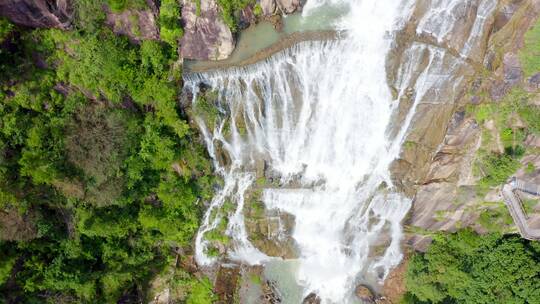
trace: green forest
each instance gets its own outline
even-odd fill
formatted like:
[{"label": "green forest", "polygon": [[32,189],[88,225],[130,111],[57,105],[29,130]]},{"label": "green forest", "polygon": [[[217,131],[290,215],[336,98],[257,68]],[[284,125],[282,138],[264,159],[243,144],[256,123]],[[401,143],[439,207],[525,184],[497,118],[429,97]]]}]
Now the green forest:
[{"label": "green forest", "polygon": [[[193,237],[198,227],[204,202],[211,198],[213,189],[219,181],[212,177],[212,168],[200,139],[179,104],[181,85],[181,70],[178,64],[177,41],[181,36],[178,1],[162,1],[160,23],[163,41],[143,41],[139,44],[130,43],[128,38],[116,35],[104,24],[105,14],[99,1],[77,0],[73,30],[31,29],[16,26],[0,18],[0,220],[2,224],[0,247],[0,303],[136,303],[145,298],[149,281],[177,260],[179,249],[190,252]],[[174,283],[184,287],[186,303],[210,303],[213,296],[208,281],[196,278],[181,268],[175,268]],[[144,6],[146,1],[108,1],[113,10]]]},{"label": "green forest", "polygon": [[403,304],[414,303],[473,303],[477,304],[498,303],[540,303],[540,243],[525,240],[515,235],[508,235],[504,236],[496,233],[485,235],[479,235],[471,230],[462,230],[453,234],[437,234],[427,252],[414,254],[409,263],[406,275],[406,286],[408,291],[403,300]]}]

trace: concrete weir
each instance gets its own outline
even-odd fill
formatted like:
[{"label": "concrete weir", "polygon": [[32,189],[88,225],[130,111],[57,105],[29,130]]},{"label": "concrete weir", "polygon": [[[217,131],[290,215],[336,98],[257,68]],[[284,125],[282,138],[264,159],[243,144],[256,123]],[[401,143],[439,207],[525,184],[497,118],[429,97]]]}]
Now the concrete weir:
[{"label": "concrete weir", "polygon": [[254,64],[267,58],[285,49],[289,48],[298,43],[308,41],[318,41],[337,40],[345,37],[346,32],[333,30],[321,30],[323,31],[301,32],[294,32],[283,37],[273,44],[256,52],[249,56],[240,59],[232,57],[228,59],[216,61],[187,61],[184,65],[184,74],[204,72],[212,70],[224,69],[232,67],[242,67]]}]

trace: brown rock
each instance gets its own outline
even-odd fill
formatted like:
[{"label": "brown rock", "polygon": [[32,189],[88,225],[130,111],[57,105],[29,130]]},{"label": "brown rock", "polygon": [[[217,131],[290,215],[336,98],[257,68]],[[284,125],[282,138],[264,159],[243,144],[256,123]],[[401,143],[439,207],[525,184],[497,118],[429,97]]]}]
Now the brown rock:
[{"label": "brown rock", "polygon": [[321,303],[321,299],[314,293],[310,293],[302,302],[302,304],[319,304]]},{"label": "brown rock", "polygon": [[276,4],[275,0],[261,0],[260,3],[263,13],[264,16],[269,16],[273,15],[276,9]]},{"label": "brown rock", "polygon": [[36,238],[38,233],[36,225],[37,217],[36,213],[31,210],[24,214],[20,214],[19,211],[13,208],[5,209],[4,210],[0,209],[0,240],[17,241],[27,241]]},{"label": "brown rock", "polygon": [[235,295],[240,276],[240,268],[235,265],[229,265],[225,266],[220,266],[214,287],[214,291],[219,299],[219,303],[230,303],[234,303]]},{"label": "brown rock", "polygon": [[[389,303],[399,303],[400,300],[407,291],[405,284],[405,276],[407,269],[408,259],[409,258],[405,257],[398,267],[395,268],[390,272],[385,280],[382,291],[385,300]],[[377,303],[384,303],[378,299]]]},{"label": "brown rock", "polygon": [[24,26],[36,28],[55,28],[66,29],[70,28],[73,10],[71,8],[69,0],[2,0],[0,3],[0,15],[5,17],[14,23]]},{"label": "brown rock", "polygon": [[282,12],[282,13],[286,14],[290,14],[296,11],[300,6],[300,1],[298,0],[277,0],[277,5]]},{"label": "brown rock", "polygon": [[375,297],[372,291],[367,286],[363,285],[358,285],[355,290],[355,294],[359,299],[365,303],[375,303]]},{"label": "brown rock", "polygon": [[249,5],[243,9],[240,13],[240,20],[239,25],[240,29],[243,29],[248,27],[256,22],[256,17],[254,13],[253,8],[251,5]]}]

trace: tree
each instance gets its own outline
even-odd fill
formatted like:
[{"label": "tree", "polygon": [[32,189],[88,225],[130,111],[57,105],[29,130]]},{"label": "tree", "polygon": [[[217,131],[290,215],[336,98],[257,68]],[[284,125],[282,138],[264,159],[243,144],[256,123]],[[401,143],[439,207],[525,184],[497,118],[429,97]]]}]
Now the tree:
[{"label": "tree", "polygon": [[406,283],[409,294],[408,298],[430,303],[540,303],[540,245],[522,239],[517,236],[502,236],[498,234],[492,234],[481,236],[470,230],[462,230],[457,233],[446,235],[441,233],[436,236],[433,243],[425,254],[418,253],[414,255],[410,262],[406,277]]}]

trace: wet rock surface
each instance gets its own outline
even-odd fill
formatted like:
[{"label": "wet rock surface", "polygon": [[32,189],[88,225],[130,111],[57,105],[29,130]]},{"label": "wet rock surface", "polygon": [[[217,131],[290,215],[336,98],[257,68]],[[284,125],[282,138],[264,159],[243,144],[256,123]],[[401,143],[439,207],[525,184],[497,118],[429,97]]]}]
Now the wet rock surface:
[{"label": "wet rock surface", "polygon": [[268,256],[277,257],[288,259],[297,257],[296,244],[291,235],[294,228],[294,216],[278,210],[266,210],[262,202],[256,200],[261,197],[253,196],[250,197],[250,204],[247,204],[245,210],[245,224],[248,237],[252,244]]},{"label": "wet rock surface", "polygon": [[358,285],[355,290],[355,294],[359,300],[360,299],[363,303],[375,303],[375,297],[373,293],[370,288],[364,285]]},{"label": "wet rock surface", "polygon": [[302,304],[319,304],[321,303],[321,299],[314,293],[310,293],[302,302]]},{"label": "wet rock surface", "polygon": [[67,29],[71,27],[71,23],[73,12],[70,1],[68,0],[2,0],[0,3],[0,15],[6,17],[14,23],[24,26],[36,28],[54,28]]}]

